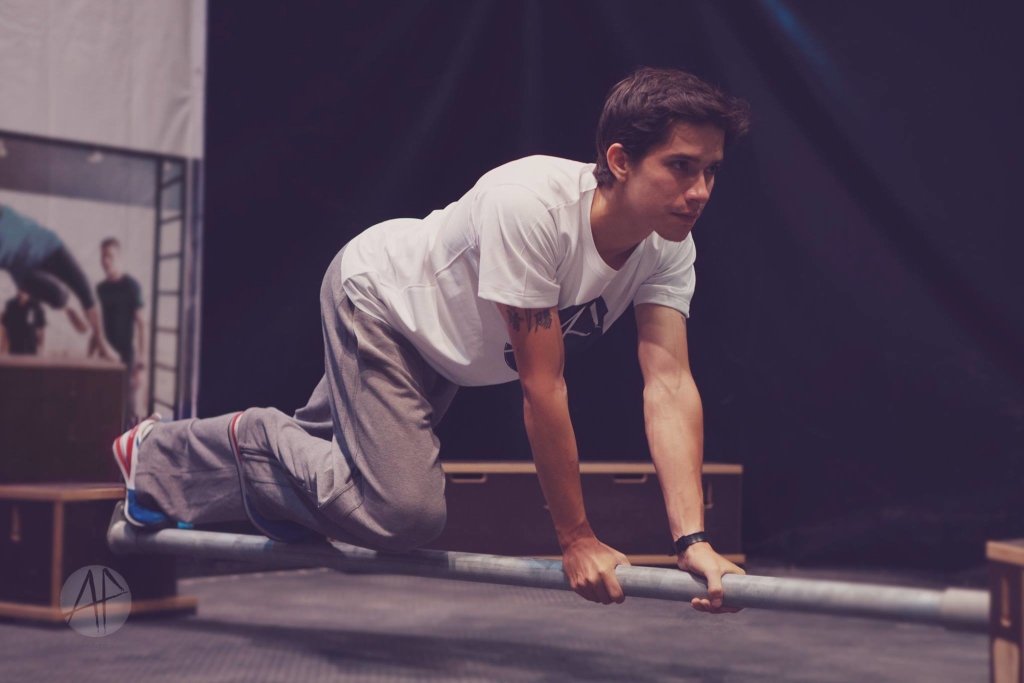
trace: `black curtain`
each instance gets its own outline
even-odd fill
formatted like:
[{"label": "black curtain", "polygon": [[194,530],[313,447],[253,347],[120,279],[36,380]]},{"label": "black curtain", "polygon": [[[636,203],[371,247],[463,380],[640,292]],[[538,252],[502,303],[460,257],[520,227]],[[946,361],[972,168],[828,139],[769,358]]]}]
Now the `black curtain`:
[{"label": "black curtain", "polygon": [[[1024,534],[1024,333],[1021,222],[1015,202],[1020,182],[1020,48],[1011,7],[882,2],[834,3],[752,0],[746,2],[464,1],[210,3],[206,234],[200,415],[208,416],[259,404],[291,411],[303,404],[324,370],[317,294],[326,266],[345,241],[381,219],[424,215],[459,198],[487,169],[536,152],[591,162],[595,121],[608,88],[638,64],[683,67],[752,102],[756,124],[749,139],[733,150],[696,232],[698,281],[689,328],[692,364],[705,407],[706,460],[744,464],[744,535],[747,554],[804,563],[845,562],[957,568],[982,562],[984,540]],[[571,360],[566,371],[581,460],[647,460],[634,323],[628,311],[589,354]],[[443,459],[530,459],[517,384],[462,390],[439,429]]]}]

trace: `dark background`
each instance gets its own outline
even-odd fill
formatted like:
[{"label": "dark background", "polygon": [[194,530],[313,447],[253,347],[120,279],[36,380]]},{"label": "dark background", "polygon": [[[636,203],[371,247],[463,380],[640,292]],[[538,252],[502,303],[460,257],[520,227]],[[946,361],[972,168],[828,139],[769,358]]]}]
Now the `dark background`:
[{"label": "dark background", "polygon": [[[751,1],[747,2],[463,1],[234,3],[218,0],[210,3],[204,292],[199,414],[204,417],[259,404],[292,411],[303,404],[324,370],[317,294],[326,267],[344,242],[376,222],[395,217],[420,217],[461,197],[483,172],[535,152],[592,162],[594,128],[607,89],[637,65],[680,66],[752,102],[754,133],[732,152],[695,234],[698,281],[689,327],[691,361],[705,404],[706,460],[745,465],[744,536],[748,555],[797,562],[960,568],[982,563],[985,539],[1024,535],[1024,333],[1020,183],[1021,52],[1012,3]],[[572,360],[566,370],[581,460],[647,460],[633,316],[627,312],[589,355]],[[530,459],[517,384],[462,389],[439,430],[443,459]]]}]

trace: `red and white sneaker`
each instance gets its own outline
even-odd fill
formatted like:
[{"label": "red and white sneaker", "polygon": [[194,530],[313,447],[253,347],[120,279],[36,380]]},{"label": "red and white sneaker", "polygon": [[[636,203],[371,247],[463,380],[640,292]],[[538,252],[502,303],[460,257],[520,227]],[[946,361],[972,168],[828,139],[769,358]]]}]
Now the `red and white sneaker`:
[{"label": "red and white sneaker", "polygon": [[139,449],[141,443],[161,417],[158,413],[154,413],[151,417],[143,420],[115,440],[112,447],[115,459],[125,481],[126,493],[124,512],[126,519],[135,526],[144,527],[165,527],[171,520],[161,512],[143,507],[136,501],[135,482],[135,475]]}]

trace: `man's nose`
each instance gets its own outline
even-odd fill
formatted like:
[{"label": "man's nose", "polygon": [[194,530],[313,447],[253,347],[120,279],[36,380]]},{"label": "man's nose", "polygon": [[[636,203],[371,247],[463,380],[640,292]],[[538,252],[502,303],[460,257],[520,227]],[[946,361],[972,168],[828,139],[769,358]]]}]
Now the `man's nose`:
[{"label": "man's nose", "polygon": [[688,190],[685,197],[689,200],[696,200],[702,203],[706,202],[709,198],[709,194],[710,192],[703,174],[700,174],[695,182]]}]

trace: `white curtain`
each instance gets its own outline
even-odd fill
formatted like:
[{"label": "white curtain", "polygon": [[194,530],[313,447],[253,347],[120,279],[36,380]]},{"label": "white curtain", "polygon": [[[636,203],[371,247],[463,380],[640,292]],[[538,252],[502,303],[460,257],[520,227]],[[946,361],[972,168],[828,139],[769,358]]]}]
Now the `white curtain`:
[{"label": "white curtain", "polygon": [[206,0],[0,0],[0,130],[197,158],[202,158],[206,28]]}]

